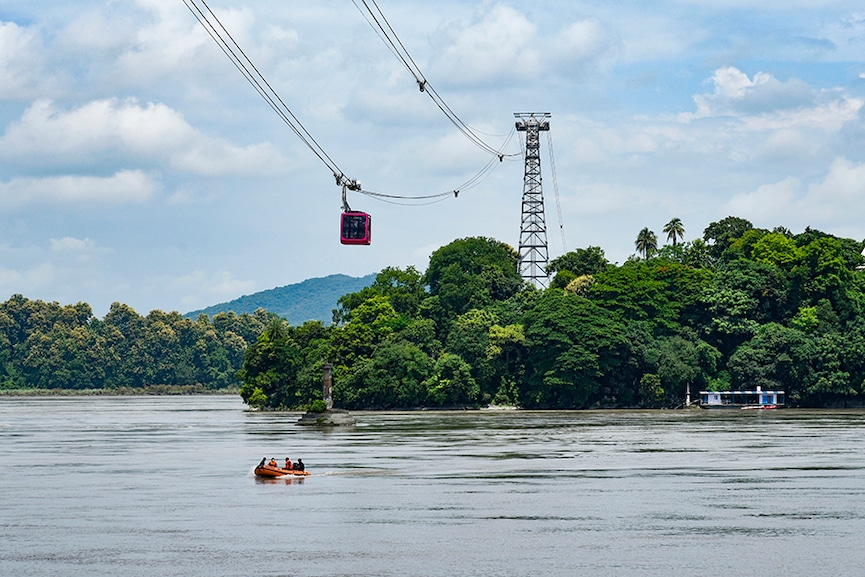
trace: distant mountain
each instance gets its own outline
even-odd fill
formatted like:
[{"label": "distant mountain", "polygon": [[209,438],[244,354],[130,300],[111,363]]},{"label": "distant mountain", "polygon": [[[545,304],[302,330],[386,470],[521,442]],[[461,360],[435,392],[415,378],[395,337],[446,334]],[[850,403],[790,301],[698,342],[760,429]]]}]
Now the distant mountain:
[{"label": "distant mountain", "polygon": [[298,326],[308,320],[320,320],[326,324],[332,322],[332,312],[337,306],[338,299],[345,294],[356,292],[373,283],[376,275],[372,274],[360,278],[339,274],[324,277],[308,279],[300,283],[280,287],[244,296],[225,303],[213,305],[204,309],[188,312],[183,316],[194,319],[203,313],[212,316],[220,312],[251,313],[260,307],[287,319],[292,326]]}]

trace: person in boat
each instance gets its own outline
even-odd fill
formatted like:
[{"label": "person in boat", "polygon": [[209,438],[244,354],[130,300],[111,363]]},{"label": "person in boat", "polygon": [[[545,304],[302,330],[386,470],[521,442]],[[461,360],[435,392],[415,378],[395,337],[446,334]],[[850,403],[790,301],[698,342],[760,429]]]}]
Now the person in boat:
[{"label": "person in boat", "polygon": [[289,457],[286,457],[285,460],[285,465],[284,469],[288,470],[292,470],[293,469],[292,462]]},{"label": "person in boat", "polygon": [[298,458],[297,463],[295,463],[294,467],[296,470],[303,471],[305,470],[305,466],[301,458]]},{"label": "person in boat", "polygon": [[261,461],[258,466],[259,467],[263,467],[265,465],[266,461],[266,457],[263,457]]},{"label": "person in boat", "polygon": [[272,467],[278,468],[278,464],[275,458],[271,458],[270,462],[267,464]]}]

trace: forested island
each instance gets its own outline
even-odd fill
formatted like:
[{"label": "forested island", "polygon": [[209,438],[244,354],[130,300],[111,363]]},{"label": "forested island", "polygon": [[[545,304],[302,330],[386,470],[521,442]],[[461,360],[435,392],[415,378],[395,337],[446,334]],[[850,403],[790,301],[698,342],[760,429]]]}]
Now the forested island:
[{"label": "forested island", "polygon": [[808,229],[797,235],[782,227],[771,230],[756,228],[744,218],[728,217],[705,228],[702,239],[680,243],[685,228],[678,218],[664,227],[668,243],[660,248],[654,232],[641,230],[634,245],[639,254],[620,265],[608,262],[600,246],[574,250],[550,262],[551,287],[539,290],[523,282],[518,270],[518,253],[505,243],[482,237],[459,239],[433,252],[426,271],[388,267],[378,273],[372,285],[340,298],[332,323],[309,322],[297,327],[270,313],[201,315],[195,320],[156,310],[144,317],[116,302],[102,321],[95,318],[87,304],[63,306],[14,296],[0,306],[0,389],[133,391],[150,387],[191,386],[197,392],[237,389],[250,408],[303,409],[321,402],[323,365],[333,364],[334,404],[347,409],[379,409],[476,407],[491,404],[550,409],[679,407],[687,390],[785,389],[789,406],[862,406],[865,378],[865,281],[863,243]]}]

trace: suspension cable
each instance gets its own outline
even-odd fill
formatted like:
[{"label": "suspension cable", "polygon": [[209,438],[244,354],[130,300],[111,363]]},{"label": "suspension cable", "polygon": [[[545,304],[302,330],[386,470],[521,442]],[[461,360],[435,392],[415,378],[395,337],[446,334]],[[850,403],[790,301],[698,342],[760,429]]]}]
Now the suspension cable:
[{"label": "suspension cable", "polygon": [[[331,157],[306,128],[247,55],[212,10],[205,0],[183,0],[184,4],[231,62],[258,94],[303,143],[313,152],[332,173],[337,185],[381,201],[410,206],[421,206],[441,201],[451,196],[457,197],[461,191],[470,189],[482,182],[495,168],[495,160],[512,160],[515,154],[507,154],[503,152],[516,130],[512,128],[500,150],[490,148],[484,143],[483,148],[495,156],[480,171],[459,187],[441,193],[417,196],[385,194],[363,189],[358,181],[348,178]],[[413,75],[412,66],[420,71],[403,46],[404,58],[386,36],[382,38]],[[457,118],[455,124],[478,145],[481,141],[478,136],[472,137],[473,132]],[[385,24],[377,23],[380,31],[392,30],[381,12],[381,19]],[[415,75],[423,91],[426,81]],[[440,108],[447,107],[442,101]]]},{"label": "suspension cable", "polygon": [[547,135],[552,177],[556,203],[560,230],[563,250],[563,254],[567,252],[567,246],[565,237],[565,233],[563,225],[563,218],[560,198],[557,179],[555,159],[554,156],[551,131],[547,131]]},{"label": "suspension cable", "polygon": [[256,91],[282,120],[321,161],[332,173],[338,186],[344,185],[351,190],[357,190],[361,187],[356,180],[349,179],[285,103],[272,86],[249,58],[215,14],[205,0],[183,0],[185,5],[232,63]]},{"label": "suspension cable", "polygon": [[441,96],[430,83],[414,60],[378,5],[376,0],[356,0],[351,0],[355,6],[374,31],[413,77],[420,90],[428,95],[437,107],[464,136],[477,146],[489,154],[497,157],[500,161],[507,157],[520,157],[519,153],[504,154],[503,148],[497,149],[488,144],[450,108]]},{"label": "suspension cable", "polygon": [[[363,194],[381,201],[408,206],[422,206],[443,200],[450,196],[457,197],[462,192],[476,187],[488,177],[498,165],[499,157],[491,157],[481,170],[470,178],[460,186],[444,192],[426,195],[412,196],[397,195],[380,193],[364,189],[359,191]],[[506,147],[516,133],[515,126],[508,135],[502,147]],[[410,201],[427,200],[432,199],[439,199],[432,202],[420,203]]]}]

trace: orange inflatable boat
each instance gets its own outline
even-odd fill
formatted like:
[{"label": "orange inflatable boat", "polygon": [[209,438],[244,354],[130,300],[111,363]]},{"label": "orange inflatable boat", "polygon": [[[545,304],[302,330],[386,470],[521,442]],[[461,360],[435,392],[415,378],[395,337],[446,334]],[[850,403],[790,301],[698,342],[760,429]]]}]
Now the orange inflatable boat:
[{"label": "orange inflatable boat", "polygon": [[303,470],[290,470],[272,466],[268,464],[256,466],[254,472],[257,477],[274,478],[289,476],[297,476],[295,477],[309,476],[310,472]]}]

